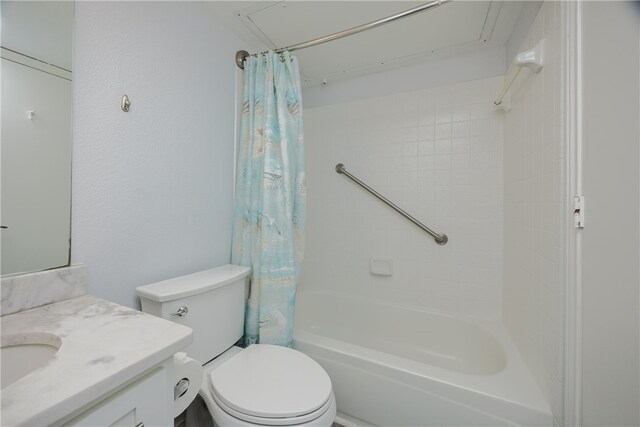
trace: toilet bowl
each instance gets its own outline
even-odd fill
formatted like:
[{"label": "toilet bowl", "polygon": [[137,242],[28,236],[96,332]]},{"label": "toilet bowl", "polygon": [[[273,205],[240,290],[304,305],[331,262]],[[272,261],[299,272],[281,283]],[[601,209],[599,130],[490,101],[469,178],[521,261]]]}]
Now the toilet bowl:
[{"label": "toilet bowl", "polygon": [[194,331],[194,342],[184,350],[190,358],[203,362],[204,375],[199,394],[204,401],[215,425],[222,427],[231,426],[331,426],[336,415],[336,404],[329,376],[317,362],[300,352],[290,348],[265,344],[255,344],[243,349],[233,345],[242,337],[246,294],[246,279],[250,270],[245,267],[229,265],[139,287],[135,290],[140,298],[143,311],[191,327]]},{"label": "toilet bowl", "polygon": [[283,426],[331,426],[336,414],[336,404],[328,375],[317,363],[307,356],[289,348],[260,344],[256,344],[244,349],[233,347],[214,360],[204,365],[204,376],[199,394],[205,402],[216,426],[253,426],[260,425]]}]

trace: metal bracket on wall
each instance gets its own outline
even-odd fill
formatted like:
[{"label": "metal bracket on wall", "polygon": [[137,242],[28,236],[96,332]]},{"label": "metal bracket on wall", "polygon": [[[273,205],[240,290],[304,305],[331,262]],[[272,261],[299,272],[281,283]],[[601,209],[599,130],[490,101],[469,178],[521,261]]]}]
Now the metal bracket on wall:
[{"label": "metal bracket on wall", "polygon": [[573,213],[574,217],[574,228],[584,228],[585,212],[584,214],[585,205],[585,201],[583,196],[574,196],[574,209]]}]

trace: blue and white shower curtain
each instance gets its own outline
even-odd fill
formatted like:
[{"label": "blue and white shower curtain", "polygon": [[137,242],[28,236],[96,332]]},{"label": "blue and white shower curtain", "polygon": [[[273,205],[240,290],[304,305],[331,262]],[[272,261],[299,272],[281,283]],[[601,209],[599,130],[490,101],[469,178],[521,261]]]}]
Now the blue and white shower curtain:
[{"label": "blue and white shower curtain", "polygon": [[246,309],[245,328],[245,344],[264,343],[288,346],[292,345],[296,290],[303,253],[306,212],[303,125],[300,78],[297,59],[286,52],[280,54],[269,52],[246,58],[244,72],[244,90],[236,173],[236,188],[232,251],[232,263],[252,267],[250,291]]}]

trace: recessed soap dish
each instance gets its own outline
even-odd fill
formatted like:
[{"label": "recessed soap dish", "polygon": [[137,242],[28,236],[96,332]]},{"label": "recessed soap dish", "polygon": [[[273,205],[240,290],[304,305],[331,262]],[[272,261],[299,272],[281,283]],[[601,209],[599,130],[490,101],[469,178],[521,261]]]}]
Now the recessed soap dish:
[{"label": "recessed soap dish", "polygon": [[370,273],[375,275],[388,276],[393,275],[393,258],[372,256],[370,259]]}]

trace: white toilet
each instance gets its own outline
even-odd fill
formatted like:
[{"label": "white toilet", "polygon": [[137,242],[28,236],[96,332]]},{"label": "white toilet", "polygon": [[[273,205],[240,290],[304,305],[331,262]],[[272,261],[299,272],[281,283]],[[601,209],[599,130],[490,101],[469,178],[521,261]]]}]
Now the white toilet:
[{"label": "white toilet", "polygon": [[142,311],[189,326],[194,330],[194,342],[184,350],[188,356],[203,363],[204,375],[199,394],[206,404],[215,425],[223,427],[230,426],[331,426],[336,415],[336,405],[330,379],[322,367],[309,357],[293,349],[265,344],[256,344],[243,349],[233,345],[243,336],[246,284],[249,268],[230,265],[220,267],[136,288],[141,301]]}]

